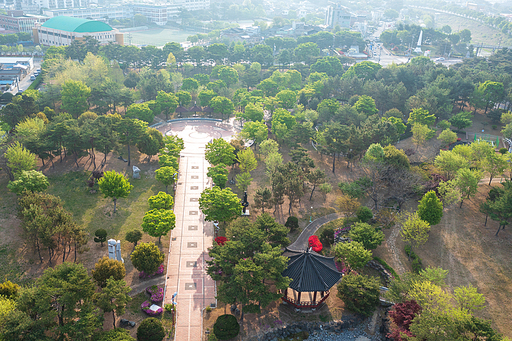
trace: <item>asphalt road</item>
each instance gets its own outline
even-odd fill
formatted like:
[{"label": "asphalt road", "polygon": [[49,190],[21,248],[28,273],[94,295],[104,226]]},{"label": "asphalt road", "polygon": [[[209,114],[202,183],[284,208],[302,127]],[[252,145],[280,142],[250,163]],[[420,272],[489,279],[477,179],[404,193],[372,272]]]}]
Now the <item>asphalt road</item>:
[{"label": "asphalt road", "polygon": [[342,214],[338,213],[333,213],[328,215],[327,215],[314,220],[308,225],[304,229],[299,236],[295,242],[288,247],[289,249],[296,250],[300,251],[301,250],[305,251],[308,246],[308,238],[312,235],[323,225],[338,218],[342,217]]}]

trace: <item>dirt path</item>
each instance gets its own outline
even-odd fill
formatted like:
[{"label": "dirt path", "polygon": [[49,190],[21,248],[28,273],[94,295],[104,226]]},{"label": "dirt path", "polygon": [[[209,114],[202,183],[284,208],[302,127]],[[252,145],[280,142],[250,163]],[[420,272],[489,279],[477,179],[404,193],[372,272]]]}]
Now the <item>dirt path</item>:
[{"label": "dirt path", "polygon": [[398,274],[401,275],[405,273],[406,271],[400,259],[398,249],[397,251],[396,245],[396,241],[399,235],[400,229],[399,227],[395,226],[392,229],[391,233],[387,241],[388,248],[392,255],[393,263],[393,267]]}]

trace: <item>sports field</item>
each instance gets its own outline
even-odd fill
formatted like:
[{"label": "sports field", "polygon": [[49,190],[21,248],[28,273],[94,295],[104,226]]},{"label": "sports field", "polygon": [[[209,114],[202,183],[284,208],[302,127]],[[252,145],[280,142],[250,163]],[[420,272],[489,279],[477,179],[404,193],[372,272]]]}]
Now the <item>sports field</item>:
[{"label": "sports field", "polygon": [[141,45],[145,45],[162,46],[169,42],[182,42],[186,41],[188,36],[193,35],[200,33],[199,31],[185,30],[174,29],[164,28],[153,28],[148,30],[142,31],[138,31],[126,32],[124,39],[126,44]]}]

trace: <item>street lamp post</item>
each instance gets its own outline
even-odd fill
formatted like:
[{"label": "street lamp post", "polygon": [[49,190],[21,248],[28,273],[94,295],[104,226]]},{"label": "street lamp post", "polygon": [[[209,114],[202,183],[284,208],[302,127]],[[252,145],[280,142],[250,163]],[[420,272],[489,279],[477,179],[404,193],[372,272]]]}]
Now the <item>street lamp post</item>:
[{"label": "street lamp post", "polygon": [[[310,221],[309,221],[311,224],[312,220],[312,211],[311,211],[310,216]],[[314,210],[313,209],[313,207],[311,207],[311,210]]]}]

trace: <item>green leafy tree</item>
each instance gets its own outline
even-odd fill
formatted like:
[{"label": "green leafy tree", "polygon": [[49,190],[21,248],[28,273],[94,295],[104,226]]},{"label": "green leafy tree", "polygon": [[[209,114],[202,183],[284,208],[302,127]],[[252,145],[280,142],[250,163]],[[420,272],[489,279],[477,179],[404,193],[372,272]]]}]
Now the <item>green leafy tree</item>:
[{"label": "green leafy tree", "polygon": [[160,320],[155,318],[145,318],[140,324],[137,330],[137,341],[145,341],[149,340],[154,341],[160,341],[164,340],[165,336],[165,330]]},{"label": "green leafy tree", "polygon": [[198,97],[201,106],[209,106],[212,99],[218,95],[212,90],[203,90],[199,92]]},{"label": "green leafy tree", "polygon": [[216,186],[214,187],[205,189],[201,194],[199,201],[200,208],[205,215],[205,220],[210,221],[230,221],[240,215],[242,210],[242,206],[238,197],[232,192],[230,188],[221,189]]},{"label": "green leafy tree", "polygon": [[95,233],[94,242],[99,243],[100,243],[100,246],[103,247],[103,243],[107,241],[107,231],[104,229],[99,229],[95,231]]},{"label": "green leafy tree", "polygon": [[172,209],[173,205],[174,205],[174,201],[172,196],[168,194],[163,192],[160,192],[156,195],[152,196],[148,198],[148,203],[151,210],[155,209],[159,209],[165,210]]},{"label": "green leafy tree", "polygon": [[89,106],[87,101],[91,93],[91,89],[81,81],[68,80],[63,84],[61,93],[62,99],[62,104],[61,108],[72,115],[74,118],[78,118],[79,115],[88,110]]},{"label": "green leafy tree", "polygon": [[467,168],[460,168],[457,172],[454,182],[455,186],[457,187],[461,194],[461,202],[460,207],[461,209],[465,197],[468,199],[476,194],[478,189],[478,184],[482,176],[481,172],[477,170],[471,170]]},{"label": "green leafy tree", "polygon": [[448,145],[457,141],[457,134],[449,129],[444,129],[439,135],[437,139],[442,141],[444,146],[448,146]]},{"label": "green leafy tree", "polygon": [[253,152],[251,149],[248,148],[241,151],[237,153],[236,159],[239,163],[240,170],[243,172],[250,172],[257,168],[257,161]]},{"label": "green leafy tree", "polygon": [[18,297],[19,291],[21,287],[17,284],[10,281],[6,281],[2,283],[0,283],[0,296],[1,296],[8,299],[15,299]]},{"label": "green leafy tree", "polygon": [[427,110],[420,108],[415,108],[411,110],[407,123],[413,126],[416,124],[421,124],[430,127],[435,123],[435,119],[436,119],[434,114],[430,114]]},{"label": "green leafy tree", "polygon": [[376,248],[381,244],[384,239],[384,233],[380,230],[378,230],[372,226],[366,223],[360,222],[353,225],[349,233],[349,236],[353,241],[361,243],[367,250],[372,250]]},{"label": "green leafy tree", "polygon": [[174,167],[169,166],[165,166],[160,168],[155,171],[155,178],[163,184],[165,185],[165,192],[167,195],[168,191],[168,186],[173,184],[176,181],[177,177],[177,172]]},{"label": "green leafy tree", "polygon": [[130,192],[133,187],[129,182],[124,175],[121,174],[114,171],[105,171],[103,176],[98,182],[99,188],[106,198],[109,197],[113,199],[114,205],[114,214],[116,211],[116,204],[118,198],[124,198],[128,196]]},{"label": "green leafy tree", "polygon": [[170,230],[174,229],[175,225],[176,219],[175,215],[173,211],[168,209],[153,209],[145,213],[143,220],[142,227],[144,232],[148,233],[150,236],[159,238],[158,243],[161,244],[161,236],[165,236]]},{"label": "green leafy tree", "polygon": [[354,107],[359,113],[363,113],[367,116],[370,116],[375,114],[379,111],[376,107],[374,99],[371,97],[366,95],[362,95],[362,97],[361,95],[355,104],[354,103]]},{"label": "green leafy tree", "polygon": [[337,296],[342,299],[348,309],[366,316],[371,316],[373,312],[379,304],[380,284],[376,278],[352,273],[343,276],[343,277],[338,287],[338,292]]},{"label": "green leafy tree", "polygon": [[119,121],[116,126],[116,130],[120,137],[120,142],[126,145],[128,150],[128,167],[131,163],[131,158],[130,145],[135,145],[147,130],[147,122],[136,119],[125,118]]},{"label": "green leafy tree", "polygon": [[472,113],[470,112],[460,112],[452,117],[449,121],[451,124],[460,130],[462,130],[472,125]]},{"label": "green leafy tree", "polygon": [[272,194],[271,190],[265,187],[266,188],[258,188],[255,193],[253,200],[256,207],[262,210],[262,213],[265,213],[265,208],[270,209],[272,206]]},{"label": "green leafy tree", "polygon": [[501,174],[506,170],[509,165],[509,162],[506,157],[507,156],[493,152],[487,156],[484,161],[482,165],[484,171],[488,172],[490,176],[489,182],[489,186],[490,186],[494,177]]},{"label": "green leafy tree", "polygon": [[146,103],[134,103],[129,106],[126,111],[126,115],[125,116],[132,119],[137,119],[148,123],[152,123],[155,115],[148,105],[147,101]]},{"label": "green leafy tree", "polygon": [[413,124],[411,130],[413,134],[413,135],[412,139],[417,148],[417,150],[419,146],[424,144],[431,136],[431,129],[426,125],[418,123],[414,123],[416,124]]},{"label": "green leafy tree", "polygon": [[9,182],[7,187],[13,192],[19,195],[26,191],[35,192],[39,192],[43,191],[48,188],[49,184],[47,177],[41,172],[33,170],[27,171],[22,171],[17,180]]},{"label": "green leafy tree", "polygon": [[280,107],[287,109],[292,109],[297,102],[297,96],[295,92],[296,91],[288,90],[283,90],[278,93],[275,96],[278,103]]},{"label": "green leafy tree", "polygon": [[148,162],[150,161],[152,156],[156,155],[164,146],[163,136],[157,129],[148,127],[146,132],[142,135],[137,144],[137,147],[141,153],[148,155]]},{"label": "green leafy tree", "polygon": [[343,260],[350,268],[355,269],[362,269],[372,258],[372,252],[364,247],[361,243],[354,241],[350,242],[340,243],[335,244],[334,252],[337,258]]},{"label": "green leafy tree", "polygon": [[319,49],[317,44],[312,42],[306,42],[308,43],[303,43],[298,45],[294,50],[294,53],[298,61],[302,61],[306,63],[307,65],[311,65],[312,63],[313,58],[320,55],[320,49]]},{"label": "green leafy tree", "polygon": [[482,107],[485,109],[484,114],[486,114],[488,109],[494,107],[498,103],[504,100],[505,96],[505,91],[503,83],[488,80],[478,86],[477,90],[482,96]]},{"label": "green leafy tree", "polygon": [[234,155],[235,148],[223,139],[221,137],[210,142],[206,145],[205,156],[206,159],[210,164],[215,165],[223,164],[226,165],[232,165],[235,160],[235,153]]},{"label": "green leafy tree", "polygon": [[15,177],[21,175],[22,171],[30,171],[36,169],[36,156],[26,149],[23,145],[16,141],[8,147],[4,155],[7,161],[7,165],[11,181],[15,180]]},{"label": "green leafy tree", "polygon": [[401,218],[401,223],[402,227],[400,231],[400,234],[403,240],[410,245],[416,248],[426,243],[429,237],[429,234],[431,227],[428,222],[422,220],[417,212],[411,214],[404,214]]},{"label": "green leafy tree", "polygon": [[95,267],[92,271],[92,276],[98,285],[103,288],[107,284],[107,280],[111,278],[117,281],[124,279],[126,272],[124,264],[120,261],[112,259],[104,255],[95,265]]},{"label": "green leafy tree", "polygon": [[156,101],[158,104],[160,108],[164,113],[167,121],[169,114],[175,111],[178,105],[179,104],[178,99],[175,95],[171,93],[167,93],[163,91],[158,91],[157,98],[156,96]]},{"label": "green leafy tree", "polygon": [[208,168],[207,176],[211,178],[215,186],[219,186],[221,189],[225,188],[226,183],[228,179],[228,176],[229,172],[224,164],[218,164],[218,165],[211,167]]},{"label": "green leafy tree", "polygon": [[191,94],[187,91],[181,90],[177,92],[176,95],[178,98],[179,104],[183,106],[187,106],[191,102],[192,98]]},{"label": "green leafy tree", "polygon": [[220,80],[224,81],[227,87],[230,87],[238,83],[239,79],[239,75],[236,69],[232,67],[227,66],[223,66],[219,71],[218,75]]},{"label": "green leafy tree", "polygon": [[181,89],[185,91],[189,91],[196,90],[198,89],[200,85],[198,81],[196,79],[192,78],[184,78],[182,84]]},{"label": "green leafy tree", "polygon": [[151,243],[142,243],[136,246],[135,249],[130,256],[131,261],[133,265],[138,271],[142,271],[146,274],[152,274],[156,272],[164,260],[164,255],[154,243],[150,242]]},{"label": "green leafy tree", "polygon": [[243,172],[237,175],[236,176],[236,185],[239,190],[243,192],[247,190],[253,179],[250,174],[249,172]]},{"label": "green leafy tree", "polygon": [[240,135],[245,139],[254,141],[256,146],[257,146],[268,137],[268,128],[263,122],[259,121],[253,122],[246,122],[243,127],[242,132],[241,130]]},{"label": "green leafy tree", "polygon": [[113,277],[111,277],[106,280],[106,283],[101,292],[94,295],[95,304],[106,313],[112,312],[113,320],[113,325],[116,329],[116,315],[119,316],[123,314],[125,310],[126,304],[132,300],[132,299],[128,294],[131,290],[124,280],[118,280]]},{"label": "green leafy tree", "polygon": [[222,114],[223,119],[225,114],[229,120],[230,115],[234,112],[234,106],[232,101],[225,97],[221,96],[215,96],[217,97],[212,98],[210,102],[210,105],[214,111]]},{"label": "green leafy tree", "polygon": [[127,232],[127,233],[125,237],[126,241],[127,241],[134,244],[134,248],[136,247],[138,242],[142,239],[143,233],[139,230],[134,230]]},{"label": "green leafy tree", "polygon": [[452,178],[455,174],[456,175],[459,169],[468,168],[469,166],[469,161],[463,156],[453,151],[440,151],[440,154],[436,158],[434,163],[436,167],[440,169],[448,178]]},{"label": "green leafy tree", "polygon": [[436,225],[440,222],[443,215],[443,205],[439,199],[434,191],[428,191],[423,197],[420,201],[418,207],[418,214],[421,219],[425,221],[431,225]]},{"label": "green leafy tree", "polygon": [[102,332],[98,339],[98,341],[136,341],[136,339],[130,336],[130,334],[128,330],[121,328],[118,328]]}]

